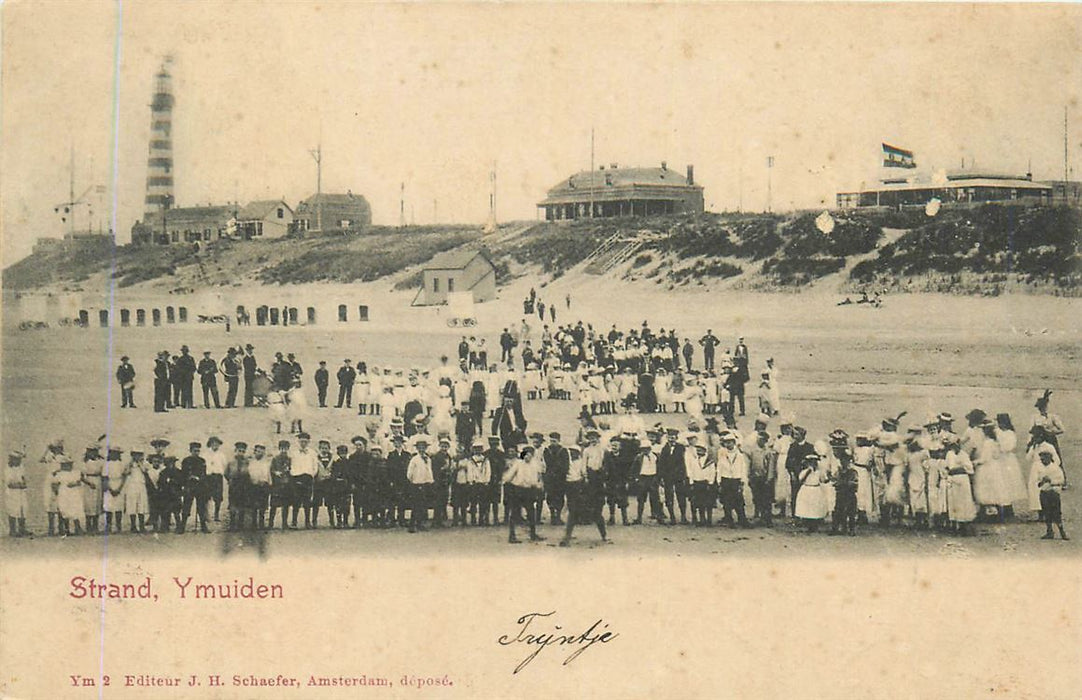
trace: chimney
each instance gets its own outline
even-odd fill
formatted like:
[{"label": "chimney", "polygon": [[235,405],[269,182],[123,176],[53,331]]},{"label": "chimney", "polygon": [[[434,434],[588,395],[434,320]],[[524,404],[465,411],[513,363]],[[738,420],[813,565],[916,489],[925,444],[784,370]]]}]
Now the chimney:
[{"label": "chimney", "polygon": [[610,169],[614,170],[618,168],[618,164],[614,162],[610,164]]},{"label": "chimney", "polygon": [[661,164],[661,168],[663,171],[667,171],[667,163],[666,161],[662,161]]},{"label": "chimney", "polygon": [[694,166],[690,164],[687,167],[687,174],[686,179],[688,185],[694,185]]},{"label": "chimney", "polygon": [[610,187],[613,183],[611,171],[610,173],[606,173],[605,178],[605,184]]}]

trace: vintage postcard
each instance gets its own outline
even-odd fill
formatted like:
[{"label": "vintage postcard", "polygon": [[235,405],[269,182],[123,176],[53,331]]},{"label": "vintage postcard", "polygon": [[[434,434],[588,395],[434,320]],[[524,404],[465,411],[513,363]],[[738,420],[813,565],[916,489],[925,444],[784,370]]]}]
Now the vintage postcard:
[{"label": "vintage postcard", "polygon": [[1079,698],[1082,355],[1082,9],[1072,4],[92,2],[13,1],[0,6],[2,305],[0,588],[0,696],[7,698],[780,698]]}]

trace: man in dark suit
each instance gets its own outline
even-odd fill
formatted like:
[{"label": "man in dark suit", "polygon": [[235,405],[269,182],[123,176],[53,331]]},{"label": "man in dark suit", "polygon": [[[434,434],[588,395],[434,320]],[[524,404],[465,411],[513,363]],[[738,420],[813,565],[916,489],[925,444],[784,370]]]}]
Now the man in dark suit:
[{"label": "man in dark suit", "polygon": [[561,517],[567,491],[567,481],[570,465],[570,454],[567,448],[560,444],[561,437],[560,433],[554,431],[549,433],[549,445],[545,447],[542,455],[545,467],[543,474],[544,491],[550,512],[550,524],[557,525],[564,524]]},{"label": "man in dark suit", "polygon": [[244,393],[244,407],[250,407],[254,406],[254,386],[253,386],[257,371],[257,362],[254,353],[254,347],[249,343],[245,348],[245,353],[242,359],[243,376],[245,384]]},{"label": "man in dark suit", "polygon": [[116,372],[116,378],[121,387],[122,397],[122,404],[121,408],[136,408],[133,397],[134,385],[134,381],[136,374],[134,367],[130,364],[128,356],[123,356]]},{"label": "man in dark suit", "polygon": [[[390,479],[390,487],[393,493],[390,511],[388,518],[391,524],[396,523],[403,528],[407,525],[405,512],[410,505],[409,498],[409,483],[407,477],[407,470],[412,455],[404,449],[404,439],[402,435],[395,434],[391,439],[393,447],[387,454],[386,461]],[[397,509],[397,518],[394,516]]]},{"label": "man in dark suit", "polygon": [[241,369],[240,363],[236,356],[236,350],[230,346],[225,357],[221,363],[221,371],[227,385],[227,393],[225,402],[226,408],[234,408],[238,391],[240,373]]},{"label": "man in dark suit", "polygon": [[218,365],[211,357],[211,351],[205,351],[203,359],[199,363],[197,370],[200,376],[203,394],[204,408],[210,408],[210,397],[213,396],[215,408],[220,408],[219,396],[216,377],[218,373]]},{"label": "man in dark suit", "polygon": [[491,428],[491,434],[500,436],[501,444],[505,450],[511,450],[525,440],[527,423],[520,408],[516,407],[514,397],[505,397],[501,406],[495,410]]},{"label": "man in dark suit", "polygon": [[703,347],[704,359],[704,369],[709,370],[714,369],[715,348],[721,341],[712,333],[712,329],[708,329],[707,333],[699,340],[699,344]]},{"label": "man in dark suit", "polygon": [[183,499],[182,516],[176,532],[184,533],[190,516],[193,502],[196,506],[197,517],[201,533],[208,533],[207,520],[207,510],[206,463],[200,452],[202,445],[198,442],[192,442],[189,446],[190,454],[182,460],[180,469],[186,486]]},{"label": "man in dark suit", "polygon": [[314,372],[313,379],[317,389],[318,405],[321,409],[326,407],[326,400],[329,383],[329,373],[326,367],[326,361],[320,360],[318,369]]},{"label": "man in dark suit", "polygon": [[670,524],[675,525],[674,500],[678,501],[679,510],[681,514],[681,523],[687,524],[686,511],[688,488],[688,478],[685,465],[684,454],[685,447],[677,441],[679,430],[669,428],[666,432],[666,442],[660,451],[657,462],[658,471],[664,493],[665,506],[669,515]]},{"label": "man in dark suit", "polygon": [[154,412],[167,412],[167,405],[169,401],[170,384],[168,359],[169,355],[168,351],[159,352],[155,361],[154,374]]},{"label": "man in dark suit", "polygon": [[196,361],[189,353],[188,345],[182,345],[181,354],[176,358],[175,367],[176,376],[173,381],[179,388],[179,400],[173,402],[179,407],[188,408],[194,408],[193,391],[193,384],[196,371]]},{"label": "man in dark suit", "polygon": [[356,378],[356,371],[351,365],[351,359],[344,359],[343,366],[339,368],[336,375],[339,387],[338,399],[336,407],[341,408],[343,404],[347,407],[351,407],[352,397],[352,391]]}]

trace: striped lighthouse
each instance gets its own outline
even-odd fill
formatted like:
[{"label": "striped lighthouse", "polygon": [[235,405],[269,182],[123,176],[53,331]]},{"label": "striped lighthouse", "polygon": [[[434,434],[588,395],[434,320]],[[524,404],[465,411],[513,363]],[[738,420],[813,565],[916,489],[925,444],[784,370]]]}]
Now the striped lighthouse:
[{"label": "striped lighthouse", "polygon": [[143,222],[150,226],[161,223],[163,211],[170,207],[174,201],[173,156],[171,135],[172,131],[172,112],[175,100],[172,90],[172,79],[168,67],[171,62],[171,57],[166,57],[159,72],[155,76],[155,87],[151,106],[151,128],[149,145],[145,203]]}]

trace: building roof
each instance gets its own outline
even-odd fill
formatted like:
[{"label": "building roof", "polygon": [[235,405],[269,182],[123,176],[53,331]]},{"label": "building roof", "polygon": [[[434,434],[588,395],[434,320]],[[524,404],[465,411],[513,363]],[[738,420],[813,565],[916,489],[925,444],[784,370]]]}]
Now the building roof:
[{"label": "building roof", "polygon": [[248,221],[261,220],[267,217],[279,207],[283,207],[292,213],[292,208],[282,200],[257,200],[249,203],[239,211],[237,217],[238,221]]},{"label": "building roof", "polygon": [[479,255],[485,259],[490,265],[493,264],[486,249],[482,248],[478,249],[452,250],[440,253],[433,257],[423,268],[427,270],[455,270],[464,269],[473,259]]},{"label": "building roof", "polygon": [[347,206],[352,207],[359,206],[368,207],[368,203],[364,196],[349,192],[345,194],[327,193],[314,194],[302,201],[297,208],[298,212],[305,208],[313,207],[319,204],[335,206]]},{"label": "building roof", "polygon": [[[862,189],[861,192],[873,192],[931,190],[953,190],[973,187],[982,188],[1006,188],[1050,191],[1052,185],[1023,179],[999,179],[978,177],[964,180],[950,180],[946,182],[935,183],[931,182],[910,182],[888,183],[875,187]],[[851,194],[854,192],[843,192],[839,194]]]},{"label": "building roof", "polygon": [[660,167],[650,168],[621,168],[617,167],[592,171],[581,171],[560,182],[547,192],[550,197],[574,194],[584,190],[642,186],[658,187],[697,188],[702,189],[697,185],[688,185],[685,175],[674,170]]},{"label": "building roof", "polygon": [[230,204],[228,205],[215,205],[191,207],[180,207],[167,210],[166,215],[167,226],[173,228],[183,224],[212,223],[224,223],[233,217],[238,205]]}]

